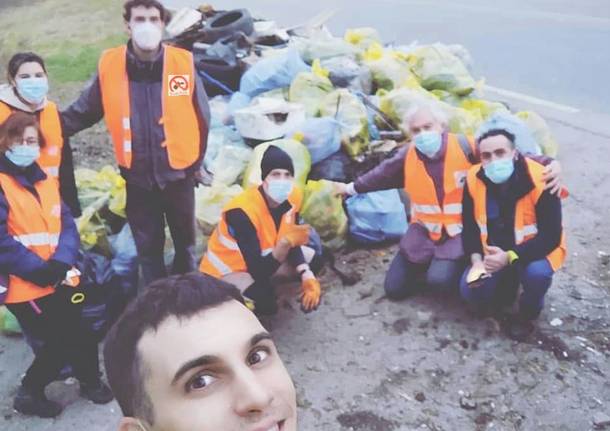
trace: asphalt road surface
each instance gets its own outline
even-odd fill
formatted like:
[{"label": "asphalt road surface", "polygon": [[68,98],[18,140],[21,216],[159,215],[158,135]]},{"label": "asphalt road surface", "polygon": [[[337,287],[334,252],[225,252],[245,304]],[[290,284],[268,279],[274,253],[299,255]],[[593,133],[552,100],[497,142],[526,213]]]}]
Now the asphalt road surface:
[{"label": "asphalt road surface", "polygon": [[[375,1],[353,0],[250,0],[246,1],[226,0],[212,2],[217,9],[246,7],[259,16],[274,20],[283,25],[299,24],[325,10],[336,9],[336,13],[327,25],[336,35],[342,35],[347,27],[371,26],[379,30],[384,41],[406,44],[416,40],[422,43],[442,42],[463,44],[470,52],[474,60],[474,72],[477,77],[484,77],[489,85],[584,111],[610,114],[610,1],[606,0],[502,0],[491,2],[484,0],[436,0],[379,0]],[[199,0],[165,0],[168,6],[196,6],[204,2]]]}]

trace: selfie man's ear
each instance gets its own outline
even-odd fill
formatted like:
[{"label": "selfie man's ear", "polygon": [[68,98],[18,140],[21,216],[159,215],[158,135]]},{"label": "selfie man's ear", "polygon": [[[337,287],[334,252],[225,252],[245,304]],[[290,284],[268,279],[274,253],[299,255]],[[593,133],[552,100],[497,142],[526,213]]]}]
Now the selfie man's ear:
[{"label": "selfie man's ear", "polygon": [[148,431],[148,429],[142,424],[141,420],[135,418],[129,417],[123,417],[119,425],[118,431]]}]

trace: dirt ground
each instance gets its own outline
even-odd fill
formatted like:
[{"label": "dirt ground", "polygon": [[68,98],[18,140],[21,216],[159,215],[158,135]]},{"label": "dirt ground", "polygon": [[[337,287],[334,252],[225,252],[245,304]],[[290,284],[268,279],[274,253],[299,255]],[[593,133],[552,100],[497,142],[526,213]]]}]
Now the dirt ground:
[{"label": "dirt ground", "polygon": [[[293,296],[284,298],[280,314],[265,323],[272,332],[297,386],[301,430],[391,431],[396,430],[594,430],[594,420],[610,414],[610,264],[601,252],[610,252],[610,229],[606,221],[610,211],[610,150],[610,118],[583,113],[569,115],[537,109],[547,118],[561,146],[560,158],[572,197],[565,202],[564,215],[570,253],[566,266],[556,276],[535,336],[529,343],[516,343],[506,338],[495,320],[480,320],[469,314],[457,298],[423,295],[396,304],[384,298],[382,286],[385,271],[397,246],[367,250],[359,249],[338,257],[338,267],[359,272],[363,280],[348,288],[329,270],[322,278],[325,295],[319,311],[306,316],[299,311]],[[68,406],[62,415],[54,420],[29,419],[14,412],[11,405],[20,377],[32,356],[22,339],[0,337],[0,429],[4,431],[90,430],[103,431],[115,429],[119,418],[118,405],[96,406],[79,398],[76,384],[53,383],[48,394]],[[77,162],[98,166],[107,159],[107,151],[91,152],[96,139],[104,140],[102,128],[75,139]]]}]

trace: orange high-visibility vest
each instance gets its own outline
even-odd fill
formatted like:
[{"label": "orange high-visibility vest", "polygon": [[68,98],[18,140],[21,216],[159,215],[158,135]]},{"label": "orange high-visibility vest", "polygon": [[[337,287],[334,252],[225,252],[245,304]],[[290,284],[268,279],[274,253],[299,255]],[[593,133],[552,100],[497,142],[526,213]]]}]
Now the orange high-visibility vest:
[{"label": "orange high-visibility vest", "polygon": [[[47,175],[56,178],[59,176],[59,167],[61,163],[63,143],[63,136],[59,113],[56,104],[52,102],[48,102],[39,114],[39,123],[41,131],[46,143],[45,147],[41,149],[40,156],[37,160],[37,162]],[[15,110],[3,102],[0,102],[0,124],[4,122]]]},{"label": "orange high-visibility vest", "polygon": [[[544,166],[530,159],[526,159],[527,167],[534,184],[534,188],[517,202],[515,210],[515,221],[514,232],[516,244],[520,244],[536,236],[538,232],[536,214],[536,204],[544,191],[545,183],[543,179]],[[481,168],[481,164],[474,166],[469,170],[467,178],[468,189],[474,204],[474,215],[481,233],[481,241],[483,245],[487,245],[488,234],[487,221],[487,208],[486,204],[487,196],[485,183],[477,175]],[[560,245],[546,257],[554,271],[558,270],[564,262],[567,252],[565,235],[562,230]]]},{"label": "orange high-visibility vest", "polygon": [[[462,232],[462,196],[466,175],[472,164],[467,157],[459,142],[459,137],[454,134],[447,134],[447,146],[444,161],[444,197],[442,205],[439,203],[434,183],[427,171],[424,162],[418,157],[414,144],[409,149],[405,159],[404,170],[405,184],[404,188],[411,201],[411,223],[419,223],[426,227],[432,240],[437,241],[441,239],[443,228],[451,238]],[[475,151],[473,140],[467,139],[473,151]]]},{"label": "orange high-visibility vest", "polygon": [[[167,149],[170,167],[178,170],[187,168],[197,161],[200,153],[200,134],[198,118],[194,105],[193,98],[195,87],[195,72],[192,54],[185,50],[165,45],[164,48],[162,98],[162,116],[158,123],[164,127],[165,140],[161,145]],[[129,83],[127,73],[127,45],[107,50],[102,54],[98,68],[105,122],[113,140],[118,165],[130,169],[132,158],[132,140]]]},{"label": "orange high-visibility vest", "polygon": [[[7,223],[7,231],[12,237],[44,260],[48,260],[53,254],[57,246],[62,227],[61,222],[61,202],[57,180],[50,177],[35,184],[35,188],[40,200],[35,197],[32,193],[23,187],[10,175],[0,173],[0,186],[3,191],[9,207]],[[54,293],[54,288],[50,286],[44,288],[13,275],[10,275],[6,303],[19,303],[31,301]]]},{"label": "orange high-visibility vest", "polygon": [[225,218],[226,212],[238,208],[244,211],[255,228],[258,237],[262,255],[267,255],[272,252],[278,240],[278,233],[283,226],[296,223],[296,213],[300,210],[302,202],[302,192],[295,186],[288,200],[293,207],[283,215],[279,229],[277,229],[266,202],[258,187],[249,188],[229,202],[223,210],[220,222],[210,237],[207,250],[200,264],[200,271],[209,275],[219,278],[234,272],[248,272],[247,266],[236,240],[230,233]]}]

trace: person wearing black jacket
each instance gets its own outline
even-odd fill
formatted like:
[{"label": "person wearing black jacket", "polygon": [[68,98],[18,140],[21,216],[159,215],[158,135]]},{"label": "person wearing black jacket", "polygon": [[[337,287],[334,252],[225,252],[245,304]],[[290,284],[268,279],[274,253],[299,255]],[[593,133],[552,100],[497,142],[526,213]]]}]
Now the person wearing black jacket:
[{"label": "person wearing black jacket", "polygon": [[539,315],[543,307],[545,294],[551,285],[554,272],[561,266],[566,254],[563,235],[561,202],[559,197],[544,189],[542,174],[543,168],[536,162],[523,156],[515,150],[514,135],[504,130],[491,130],[480,137],[478,143],[482,163],[475,166],[469,171],[463,196],[463,244],[466,255],[470,258],[471,266],[465,271],[460,284],[461,295],[468,302],[479,308],[499,307],[510,305],[521,283],[523,291],[519,298],[519,311],[509,326],[509,336],[519,340],[525,339],[534,328],[533,322]]}]

